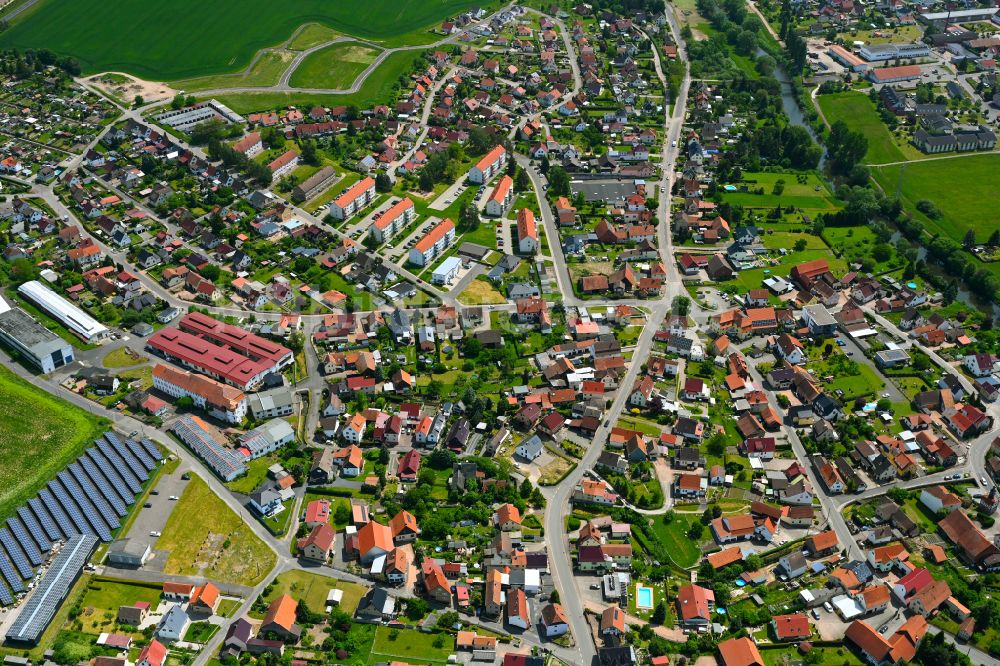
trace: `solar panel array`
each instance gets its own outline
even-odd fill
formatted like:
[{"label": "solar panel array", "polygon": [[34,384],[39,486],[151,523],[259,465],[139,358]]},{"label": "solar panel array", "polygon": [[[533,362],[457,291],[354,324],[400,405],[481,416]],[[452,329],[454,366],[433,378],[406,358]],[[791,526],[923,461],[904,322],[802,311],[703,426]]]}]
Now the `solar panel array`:
[{"label": "solar panel array", "polygon": [[45,561],[40,550],[34,540],[29,535],[27,530],[22,522],[17,517],[12,517],[7,521],[7,526],[33,566],[39,566]]},{"label": "solar panel array", "polygon": [[47,532],[42,526],[37,518],[27,506],[22,506],[17,509],[19,517],[34,540],[40,551],[47,552],[51,549],[52,544]]},{"label": "solar panel array", "polygon": [[0,529],[0,542],[23,579],[29,579],[33,577],[34,573],[33,568],[20,547],[9,530],[5,527]]},{"label": "solar panel array", "polygon": [[97,538],[87,535],[79,535],[71,538],[54,559],[50,567],[38,585],[38,589],[28,600],[12,624],[7,634],[7,640],[36,644],[47,627],[97,544]]},{"label": "solar panel array", "polygon": [[28,506],[48,539],[53,542],[60,540],[64,536],[50,513],[46,508],[40,496],[36,496],[28,501]]},{"label": "solar panel array", "polygon": [[[74,462],[58,473],[38,494],[17,510],[17,516],[10,518],[0,532],[0,606],[14,604],[13,593],[25,592],[24,581],[33,578],[35,568],[43,564],[54,542],[67,538],[68,543],[57,555],[47,577],[52,574],[64,553],[80,560],[73,572],[65,571],[71,583],[99,539],[106,542],[113,540],[112,531],[120,528],[121,522],[162,455],[149,439],[134,441],[120,438],[110,431],[101,437]],[[47,612],[33,611],[31,616],[39,618],[46,616],[42,629],[52,617]],[[81,544],[79,552],[67,553],[73,543]],[[15,624],[28,615],[29,602]],[[27,627],[25,637],[32,633],[33,627]],[[46,596],[40,592],[31,597]]]}]

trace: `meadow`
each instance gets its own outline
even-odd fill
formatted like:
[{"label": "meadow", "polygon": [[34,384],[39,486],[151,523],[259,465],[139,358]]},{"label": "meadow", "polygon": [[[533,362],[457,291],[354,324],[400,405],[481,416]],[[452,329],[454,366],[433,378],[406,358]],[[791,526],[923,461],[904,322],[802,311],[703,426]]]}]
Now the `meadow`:
[{"label": "meadow", "polygon": [[285,42],[301,24],[318,23],[342,33],[380,42],[387,46],[430,43],[437,39],[431,31],[442,19],[479,4],[470,0],[370,0],[362,4],[324,0],[300,0],[294,4],[261,0],[202,2],[198,0],[175,0],[169,3],[155,3],[144,0],[41,0],[0,36],[0,47],[44,48],[79,59],[84,72],[125,71],[150,80],[166,81],[240,71],[258,50]]},{"label": "meadow", "polygon": [[873,174],[883,191],[892,195],[898,190],[906,208],[914,212],[917,202],[927,199],[933,202],[941,215],[936,221],[920,213],[915,213],[931,233],[940,233],[960,243],[969,229],[975,229],[979,241],[984,242],[993,231],[1000,228],[1000,222],[994,213],[995,177],[1000,161],[996,154],[979,154],[948,159],[917,161],[908,164],[873,168]]},{"label": "meadow", "polygon": [[274,552],[244,523],[244,519],[235,513],[208,486],[200,477],[193,474],[180,499],[176,504],[156,545],[156,549],[170,551],[163,572],[193,576],[208,575],[217,580],[252,586],[261,581],[273,567],[276,559]]},{"label": "meadow", "polygon": [[838,120],[843,120],[853,130],[862,132],[868,140],[868,150],[865,157],[865,162],[873,164],[887,163],[906,160],[907,158],[894,140],[892,135],[878,114],[872,101],[864,93],[848,92],[816,96],[818,103],[827,122],[831,125]]},{"label": "meadow", "polygon": [[0,421],[0,520],[10,515],[50,480],[56,474],[91,445],[98,436],[109,428],[108,422],[70,404],[62,399],[36,388],[3,367],[0,371],[0,404],[4,404],[3,417]]},{"label": "meadow", "polygon": [[349,88],[354,81],[375,59],[379,51],[375,49],[356,42],[341,42],[321,49],[308,55],[291,75],[290,84],[297,88],[321,88],[344,89]]},{"label": "meadow", "polygon": [[[735,205],[741,205],[748,208],[772,208],[778,205],[796,207],[808,212],[833,211],[840,207],[826,185],[815,173],[805,174],[804,182],[799,182],[797,173],[767,172],[748,172],[743,174],[742,181],[736,185],[746,185],[752,190],[759,188],[764,190],[763,195],[750,192],[732,192],[720,191],[723,200]],[[779,195],[772,194],[774,187],[778,180],[784,181],[783,192]]]},{"label": "meadow", "polygon": [[289,51],[264,51],[250,69],[238,73],[209,76],[177,81],[172,84],[174,88],[188,92],[221,88],[250,87],[259,87],[276,85],[294,57],[293,53]]},{"label": "meadow", "polygon": [[332,106],[337,105],[355,105],[361,108],[367,108],[380,103],[388,103],[392,101],[394,89],[400,77],[409,72],[414,62],[421,58],[421,51],[400,51],[389,54],[380,64],[364,81],[357,92],[340,94],[330,93],[317,94],[294,92],[236,93],[213,96],[240,114],[265,109],[281,108],[291,105],[306,107],[314,105]]}]

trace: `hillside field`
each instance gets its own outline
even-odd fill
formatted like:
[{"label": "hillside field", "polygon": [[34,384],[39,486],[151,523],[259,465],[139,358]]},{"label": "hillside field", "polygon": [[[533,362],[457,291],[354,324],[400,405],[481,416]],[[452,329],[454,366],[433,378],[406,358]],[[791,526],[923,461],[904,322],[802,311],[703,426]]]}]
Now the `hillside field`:
[{"label": "hillside field", "polygon": [[0,402],[3,406],[0,422],[0,519],[6,518],[33,495],[62,469],[92,444],[97,437],[108,429],[108,422],[39,389],[21,379],[5,368],[0,368]]},{"label": "hillside field", "polygon": [[872,173],[883,190],[891,196],[899,189],[901,197],[908,210],[915,210],[916,203],[924,199],[931,200],[942,215],[935,221],[919,213],[915,213],[930,232],[943,234],[958,242],[962,241],[969,228],[975,229],[979,242],[985,241],[994,230],[1000,228],[1000,224],[994,210],[995,188],[995,176],[1000,165],[1000,156],[994,153],[933,160],[915,161],[907,164],[873,168]]},{"label": "hillside field", "polygon": [[297,88],[320,88],[343,89],[349,88],[357,77],[373,62],[378,54],[377,50],[356,42],[342,42],[328,46],[308,55],[298,66],[291,76],[289,84]]},{"label": "hillside field", "polygon": [[259,49],[283,43],[299,26],[310,22],[323,24],[341,33],[379,42],[387,46],[428,43],[440,38],[429,32],[439,21],[475,5],[491,6],[471,0],[370,0],[363,3],[304,0],[285,2],[219,0],[207,3],[200,0],[175,0],[165,3],[142,0],[39,0],[38,4],[0,35],[0,47],[45,48],[78,58],[85,73],[125,71],[150,80],[164,81],[240,71]]}]

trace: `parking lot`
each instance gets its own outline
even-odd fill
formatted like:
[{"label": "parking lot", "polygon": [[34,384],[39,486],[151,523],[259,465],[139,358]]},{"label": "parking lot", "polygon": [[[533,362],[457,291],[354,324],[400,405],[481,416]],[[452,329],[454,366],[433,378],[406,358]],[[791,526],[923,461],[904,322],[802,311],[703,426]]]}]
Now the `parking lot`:
[{"label": "parking lot", "polygon": [[142,542],[149,543],[153,551],[153,557],[144,565],[144,569],[158,571],[162,569],[166,561],[165,553],[156,550],[156,543],[159,535],[163,530],[176,504],[170,497],[180,497],[188,483],[181,478],[186,470],[183,466],[170,473],[162,475],[150,493],[143,506],[139,508],[134,521],[128,532],[127,536]]}]

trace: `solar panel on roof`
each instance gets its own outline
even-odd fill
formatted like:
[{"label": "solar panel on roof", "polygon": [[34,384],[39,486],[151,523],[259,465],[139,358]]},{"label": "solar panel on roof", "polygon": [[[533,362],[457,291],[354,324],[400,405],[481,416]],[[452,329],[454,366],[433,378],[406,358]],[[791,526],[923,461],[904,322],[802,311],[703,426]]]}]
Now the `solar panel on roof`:
[{"label": "solar panel on roof", "polygon": [[123,517],[127,515],[127,510],[126,506],[104,475],[90,459],[89,457],[81,456],[76,463],[85,471],[87,476],[102,494],[107,502],[119,517]]},{"label": "solar panel on roof", "polygon": [[52,544],[37,518],[27,506],[18,507],[18,515],[28,531],[31,535],[41,552],[48,552],[51,548]]},{"label": "solar panel on roof", "polygon": [[121,525],[117,514],[94,483],[85,473],[78,463],[74,462],[67,469],[80,488],[84,497],[92,504],[98,514],[111,529],[116,529]]},{"label": "solar panel on roof", "polygon": [[55,499],[65,511],[75,528],[73,534],[85,534],[96,535],[96,531],[83,516],[80,510],[77,506],[61,483],[54,480],[47,484]]},{"label": "solar panel on roof", "polygon": [[11,517],[7,522],[8,527],[27,557],[32,566],[38,566],[42,564],[44,559],[37,545],[34,540],[29,534],[23,523],[17,517]]},{"label": "solar panel on roof", "polygon": [[97,441],[99,451],[108,462],[112,469],[118,472],[133,493],[138,494],[141,490],[141,482],[131,471],[125,464],[107,441],[100,437]]},{"label": "solar panel on roof", "polygon": [[50,489],[46,488],[39,491],[39,498],[41,498],[44,507],[49,513],[62,533],[62,538],[67,538],[81,532],[77,529],[74,524],[65,513]]},{"label": "solar panel on roof", "polygon": [[11,533],[5,526],[0,529],[0,541],[23,579],[29,579],[33,577],[34,571],[30,563],[24,554],[21,548]]},{"label": "solar panel on roof", "polygon": [[130,439],[126,439],[125,444],[137,459],[143,464],[147,471],[151,471],[156,465],[156,458],[150,456],[143,446],[137,441]]},{"label": "solar panel on roof", "polygon": [[114,451],[121,457],[124,462],[140,481],[145,482],[148,478],[148,474],[144,466],[136,459],[134,455],[114,433],[107,433],[103,436],[111,445]]},{"label": "solar panel on roof", "polygon": [[13,596],[7,587],[7,586],[0,582],[0,604],[5,606],[9,606],[14,604],[14,600]]},{"label": "solar panel on roof", "polygon": [[[93,534],[105,541],[111,541],[110,529],[67,470],[58,473],[57,478],[65,488],[75,506],[92,529],[88,530],[81,530],[85,533]],[[68,511],[73,507],[67,507]]]},{"label": "solar panel on roof", "polygon": [[97,538],[87,535],[79,535],[71,538],[53,560],[52,564],[39,582],[35,593],[28,598],[7,632],[6,640],[32,643],[36,644],[52,620],[97,543]]},{"label": "solar panel on roof", "polygon": [[6,555],[0,550],[0,572],[10,585],[12,591],[16,593],[24,592],[25,590],[22,580]]},{"label": "solar panel on roof", "polygon": [[158,461],[163,458],[163,454],[152,441],[145,437],[141,437],[139,442],[153,460]]},{"label": "solar panel on roof", "polygon": [[36,497],[30,499],[28,504],[39,523],[45,535],[53,542],[57,541],[63,538],[63,534],[50,513],[45,507],[44,501],[37,495]]},{"label": "solar panel on roof", "polygon": [[130,490],[129,486],[118,472],[96,448],[87,449],[85,458],[91,461],[96,468],[103,473],[105,477],[123,502],[128,505],[134,502],[135,493]]}]

